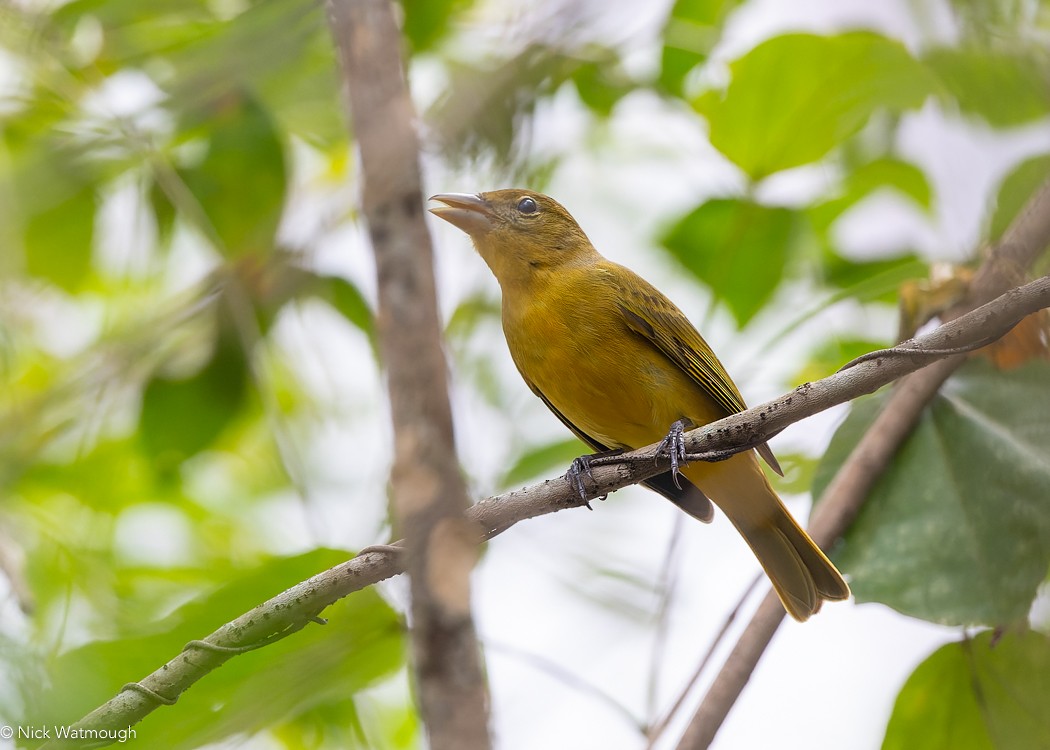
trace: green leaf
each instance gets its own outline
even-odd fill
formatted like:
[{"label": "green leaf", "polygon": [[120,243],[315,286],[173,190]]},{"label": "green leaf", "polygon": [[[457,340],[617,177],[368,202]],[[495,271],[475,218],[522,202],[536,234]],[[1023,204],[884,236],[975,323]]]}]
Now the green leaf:
[{"label": "green leaf", "polygon": [[571,74],[571,78],[583,103],[594,112],[604,117],[610,116],[616,104],[627,94],[633,90],[634,85],[622,68],[616,55],[607,50],[595,49],[589,51],[594,59],[579,64]]},{"label": "green leaf", "polygon": [[856,261],[845,258],[827,247],[823,255],[823,262],[820,267],[821,279],[826,284],[849,292],[849,296],[865,302],[879,301],[893,304],[897,302],[900,285],[907,280],[928,277],[928,265],[915,254],[909,253],[894,257],[867,261]]},{"label": "green leaf", "polygon": [[249,96],[231,92],[213,103],[208,112],[210,135],[206,154],[201,163],[183,171],[183,177],[210,223],[222,253],[228,257],[271,253],[284,202],[286,173],[283,142],[268,112]]},{"label": "green leaf", "polygon": [[333,276],[323,276],[319,278],[321,286],[317,296],[325,300],[349,322],[365,334],[374,352],[378,353],[378,342],[374,314],[367,301],[357,287],[345,278]]},{"label": "green leaf", "polygon": [[[981,360],[972,361],[955,374],[928,408],[886,472],[878,480],[834,558],[848,576],[857,601],[878,601],[906,614],[945,624],[1005,624],[1025,621],[1036,592],[1050,564],[1050,428],[1050,365],[1039,361],[1010,372],[1000,372]],[[820,466],[813,486],[817,497],[871,423],[885,399],[884,395],[854,402],[850,415],[836,434]]]},{"label": "green leaf", "polygon": [[414,53],[422,52],[434,46],[447,32],[451,19],[472,6],[474,0],[402,0],[401,5],[404,15],[402,30],[410,42]]},{"label": "green leaf", "polygon": [[747,200],[717,199],[706,202],[681,219],[662,239],[663,245],[688,269],[711,289],[716,298],[727,305],[741,327],[747,324],[771,297],[783,277],[787,261],[811,236],[805,216],[791,209],[766,207]]},{"label": "green leaf", "polygon": [[778,454],[777,458],[784,471],[784,477],[777,476],[763,463],[763,469],[770,480],[779,493],[801,494],[809,492],[812,486],[812,482],[817,466],[817,460],[813,457],[799,453]]},{"label": "green leaf", "polygon": [[215,346],[205,365],[195,375],[177,380],[156,375],[144,389],[140,425],[140,434],[145,448],[160,467],[170,469],[209,446],[219,435],[239,411],[247,393],[247,364],[239,339],[221,323]]},{"label": "green leaf", "polygon": [[1000,186],[993,215],[991,220],[990,237],[992,241],[998,240],[1035,193],[1050,177],[1050,153],[1028,159],[1015,168],[1003,181]]},{"label": "green leaf", "polygon": [[880,189],[890,189],[908,198],[928,212],[932,203],[931,189],[924,173],[912,164],[891,158],[881,158],[862,165],[849,172],[844,181],[840,195],[811,207],[807,209],[814,225],[820,232],[826,232],[834,222],[848,210]]},{"label": "green leaf", "polygon": [[29,218],[25,228],[24,243],[27,255],[26,268],[29,274],[49,281],[68,291],[76,291],[91,268],[93,235],[96,210],[95,196],[92,187],[85,186],[68,197]]},{"label": "green leaf", "polygon": [[853,32],[831,37],[797,34],[781,35],[763,43],[731,65],[732,80],[724,96],[708,95],[694,103],[709,122],[711,143],[755,180],[781,170],[815,161],[862,128],[872,114],[881,109],[900,111],[919,107],[937,85],[927,69],[912,58],[901,44],[870,32]]},{"label": "green leaf", "polygon": [[680,95],[685,78],[695,67],[705,62],[711,50],[720,39],[722,26],[732,10],[741,4],[741,0],[676,0],[662,34],[663,43],[660,77],[660,84],[670,92]]},{"label": "green leaf", "polygon": [[889,346],[890,342],[858,338],[836,338],[825,342],[810,354],[807,362],[792,379],[792,385],[796,386],[808,382],[814,381],[833,374],[846,363],[868,352]]},{"label": "green leaf", "polygon": [[[194,748],[243,733],[251,734],[324,706],[343,707],[353,693],[394,673],[405,662],[401,620],[372,588],[355,593],[326,610],[327,626],[311,625],[261,650],[236,657],[191,687],[172,707],[160,707],[136,727],[140,742],[167,748]],[[182,607],[160,623],[138,623],[138,630],[120,639],[90,643],[63,654],[51,663],[49,689],[37,688],[28,714],[33,723],[70,723],[91,708],[109,699],[123,684],[153,671],[179,652],[187,641],[201,637],[287,588],[347,559],[347,552],[321,548],[295,557],[274,559]]]},{"label": "green leaf", "polygon": [[1008,52],[979,49],[938,48],[925,53],[923,60],[938,77],[944,88],[963,112],[979,116],[995,127],[1017,126],[1045,116],[1050,112],[1050,86],[1046,68],[1030,55],[1023,52]]},{"label": "green leaf", "polygon": [[582,455],[590,454],[594,451],[574,437],[532,447],[521,454],[500,480],[499,485],[503,487],[520,486],[529,480],[546,474],[555,469],[567,469],[573,460]]},{"label": "green leaf", "polygon": [[468,297],[459,303],[451,315],[445,328],[445,338],[450,339],[465,339],[471,337],[479,324],[487,320],[499,321],[501,316],[501,305],[499,299],[486,292],[482,292]]},{"label": "green leaf", "polygon": [[881,750],[1044,750],[1050,746],[1050,724],[1045,709],[1050,703],[1050,642],[1045,635],[1035,632],[1007,633],[997,642],[993,632],[982,632],[974,638],[943,646],[926,659],[911,675],[897,697]]}]

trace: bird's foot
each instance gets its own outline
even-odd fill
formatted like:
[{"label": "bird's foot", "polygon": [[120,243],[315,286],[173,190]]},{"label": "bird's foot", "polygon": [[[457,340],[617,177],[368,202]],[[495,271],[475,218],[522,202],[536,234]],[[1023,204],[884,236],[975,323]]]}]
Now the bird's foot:
[{"label": "bird's foot", "polygon": [[682,474],[679,468],[681,464],[686,463],[687,453],[684,438],[685,429],[693,427],[691,420],[683,417],[672,424],[666,436],[658,445],[654,456],[657,460],[665,455],[670,458],[672,480],[677,488],[681,489],[679,478]]},{"label": "bird's foot", "polygon": [[[574,488],[581,498],[586,500],[588,494],[584,479],[585,475],[594,485],[592,466],[596,460],[620,455],[625,451],[622,449],[614,449],[591,454],[584,455],[574,459],[564,477]],[[586,505],[590,509],[589,501]]]}]

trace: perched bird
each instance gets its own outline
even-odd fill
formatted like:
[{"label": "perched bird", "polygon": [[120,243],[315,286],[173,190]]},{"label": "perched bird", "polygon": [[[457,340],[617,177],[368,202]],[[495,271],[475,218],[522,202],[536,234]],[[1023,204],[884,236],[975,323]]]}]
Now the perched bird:
[{"label": "perched bird", "polygon": [[[565,425],[596,451],[634,449],[664,440],[676,468],[645,483],[701,521],[709,521],[714,513],[708,497],[726,514],[757,556],[788,613],[801,622],[818,611],[823,600],[845,600],[851,592],[838,571],[787,511],[764,475],[753,449],[723,461],[693,463],[676,473],[683,429],[705,424],[746,409],[742,396],[711,349],[681,311],[659,291],[630,270],[602,257],[567,210],[550,197],[528,190],[512,189],[476,194],[439,194],[432,197],[444,205],[429,210],[467,233],[502,288],[502,323],[512,357],[527,385]],[[776,470],[780,470],[767,444],[756,451]]]}]

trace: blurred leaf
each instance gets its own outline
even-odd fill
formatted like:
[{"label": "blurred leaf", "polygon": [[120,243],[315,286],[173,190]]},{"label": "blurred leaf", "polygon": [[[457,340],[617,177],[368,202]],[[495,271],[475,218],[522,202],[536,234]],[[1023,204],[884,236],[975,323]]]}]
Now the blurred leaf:
[{"label": "blurred leaf", "polygon": [[896,302],[899,288],[905,282],[913,279],[928,277],[928,266],[920,257],[913,253],[882,259],[863,261],[850,260],[829,249],[825,249],[821,266],[821,280],[827,284],[848,291],[849,296],[865,302],[880,301],[890,303]]},{"label": "blurred leaf", "polygon": [[27,271],[32,275],[45,279],[69,291],[75,291],[91,269],[92,249],[96,208],[94,190],[87,186],[80,189],[69,197],[30,218],[26,224],[24,242],[27,255],[26,262]]},{"label": "blurred leaf", "polygon": [[[834,558],[849,578],[857,602],[878,601],[909,615],[946,624],[1004,624],[1024,621],[1050,561],[1050,421],[1050,365],[1040,362],[1003,374],[980,360],[968,363],[948,381],[897,454],[890,468],[880,477]],[[813,492],[818,496],[872,422],[886,394],[854,402],[851,413],[836,434],[818,470]]]},{"label": "blurred leaf", "polygon": [[1050,746],[1050,722],[1046,717],[1045,707],[1050,704],[1050,642],[1045,635],[1033,632],[1007,633],[999,639],[991,632],[982,632],[974,638],[943,646],[926,659],[911,675],[897,697],[881,750],[1044,750]]},{"label": "blurred leaf", "polygon": [[820,379],[834,373],[846,363],[868,352],[889,346],[891,342],[845,337],[836,337],[826,341],[810,354],[806,363],[792,379],[791,384],[795,386]]},{"label": "blurred leaf", "polygon": [[219,435],[239,411],[247,393],[247,364],[239,339],[221,323],[213,351],[203,368],[189,378],[177,379],[155,376],[144,389],[140,423],[140,434],[147,451],[159,466],[170,469],[209,446]]},{"label": "blurred leaf", "polygon": [[813,457],[800,453],[778,454],[778,460],[784,471],[784,477],[778,476],[764,464],[762,468],[779,493],[800,494],[810,492],[818,461]]},{"label": "blurred leaf", "polygon": [[366,335],[373,350],[378,355],[378,342],[373,311],[358,288],[346,278],[335,276],[321,276],[317,279],[321,282],[316,295],[327,302],[349,322]]},{"label": "blurred leaf", "polygon": [[805,216],[791,209],[766,207],[747,200],[717,199],[706,202],[681,219],[663,238],[662,242],[681,263],[709,287],[716,298],[728,306],[739,326],[743,327],[769,300],[783,277],[788,260],[811,236]]},{"label": "blurred leaf", "polygon": [[[372,588],[352,594],[324,612],[328,626],[312,625],[257,652],[236,657],[189,689],[173,707],[156,710],[137,727],[140,740],[167,748],[193,748],[242,733],[250,734],[327,704],[342,705],[356,691],[395,672],[405,661],[401,620]],[[140,631],[117,640],[92,642],[61,655],[52,664],[53,683],[31,702],[30,723],[67,723],[111,697],[126,682],[149,673],[177,654],[187,641],[204,636],[223,624],[289,587],[348,558],[345,551],[322,549],[294,557],[274,559],[183,607],[161,623],[139,625]]]},{"label": "blurred leaf", "polygon": [[880,158],[862,165],[847,173],[840,195],[811,207],[807,209],[815,227],[822,232],[828,231],[833,223],[848,210],[880,189],[890,189],[909,198],[919,206],[928,211],[931,207],[931,188],[923,171],[909,163],[890,158]]},{"label": "blurred leaf", "polygon": [[401,30],[411,43],[413,53],[418,53],[430,49],[446,34],[451,20],[457,15],[472,6],[474,0],[402,0],[401,5],[404,16]]},{"label": "blurred leaf", "polygon": [[44,497],[58,493],[73,493],[78,500],[91,509],[115,514],[124,508],[139,502],[161,500],[162,488],[157,486],[151,462],[141,451],[141,444],[135,439],[101,441],[94,449],[71,462],[53,463],[38,461],[26,467],[18,483],[19,493],[32,502],[42,502]]},{"label": "blurred leaf", "polygon": [[595,49],[592,53],[596,59],[580,63],[571,74],[571,78],[577,88],[581,101],[594,112],[604,117],[610,116],[615,106],[624,96],[632,91],[635,86],[621,66],[618,57],[607,50]]},{"label": "blurred leaf", "polygon": [[1046,116],[1050,111],[1050,81],[1047,66],[1024,52],[1005,52],[974,48],[938,48],[925,53],[923,60],[939,78],[945,89],[963,112],[976,115],[997,127],[1015,126]]},{"label": "blurred leaf", "polygon": [[249,96],[232,93],[213,103],[207,114],[209,135],[207,152],[202,162],[183,171],[183,176],[219,239],[221,252],[231,258],[251,254],[268,254],[272,251],[284,201],[286,179],[283,142],[268,112]]},{"label": "blurred leaf", "polygon": [[445,329],[445,337],[449,339],[465,339],[470,337],[480,323],[486,320],[492,320],[499,321],[501,317],[501,304],[499,298],[493,298],[488,292],[481,292],[466,298],[459,303],[450,317]]},{"label": "blurred leaf", "polygon": [[515,146],[527,130],[526,121],[540,99],[556,91],[585,62],[551,46],[532,44],[508,58],[476,65],[453,63],[449,65],[450,79],[443,96],[432,105],[425,117],[440,144],[453,156],[476,157],[490,149],[500,159],[506,160],[513,154]]},{"label": "blurred leaf", "polygon": [[874,112],[883,109],[898,111],[918,108],[937,85],[928,71],[910,56],[901,44],[869,32],[852,32],[828,38],[799,33],[779,36],[762,43],[731,65],[732,80],[724,96],[711,92],[696,102],[697,109],[709,120],[711,143],[754,179],[820,159],[848,137],[860,130]]},{"label": "blurred leaf", "polygon": [[996,241],[1000,238],[1028,201],[1043,184],[1050,180],[1050,153],[1028,159],[1015,168],[1001,183],[991,221],[989,240]]},{"label": "blurred leaf", "polygon": [[251,91],[287,130],[324,149],[346,139],[347,133],[339,103],[339,85],[333,47],[321,4],[288,0],[263,0],[240,4],[161,0],[144,5],[133,0],[77,0],[60,8],[54,15],[70,40],[85,21],[100,23],[103,44],[93,67],[107,74],[129,68],[147,71],[168,94],[167,107],[176,114],[190,112],[235,90]]},{"label": "blurred leaf", "polygon": [[177,213],[175,207],[156,180],[150,182],[148,194],[148,199],[156,220],[157,226],[159,245],[166,246],[173,237]]},{"label": "blurred leaf", "polygon": [[500,480],[499,486],[504,487],[520,486],[531,479],[548,474],[552,470],[567,469],[573,460],[582,455],[593,453],[592,449],[585,445],[578,439],[574,437],[531,447],[521,454]]},{"label": "blurred leaf", "polygon": [[706,61],[711,50],[720,39],[723,25],[730,13],[741,4],[741,0],[676,0],[663,30],[662,37],[664,45],[662,50],[660,84],[667,90],[676,94],[683,94],[683,84],[688,74],[697,66]]}]

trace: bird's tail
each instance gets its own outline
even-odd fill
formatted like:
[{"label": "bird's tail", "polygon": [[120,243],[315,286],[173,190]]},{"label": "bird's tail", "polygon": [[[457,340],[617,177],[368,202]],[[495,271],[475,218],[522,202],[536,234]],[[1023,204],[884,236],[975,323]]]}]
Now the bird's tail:
[{"label": "bird's tail", "polygon": [[823,600],[843,600],[850,596],[849,588],[836,568],[788,512],[765,477],[753,452],[748,451],[721,462],[705,464],[694,464],[683,471],[687,477],[701,488],[725,513],[752,549],[772,583],[787,612],[796,620],[804,621],[819,610]]}]

